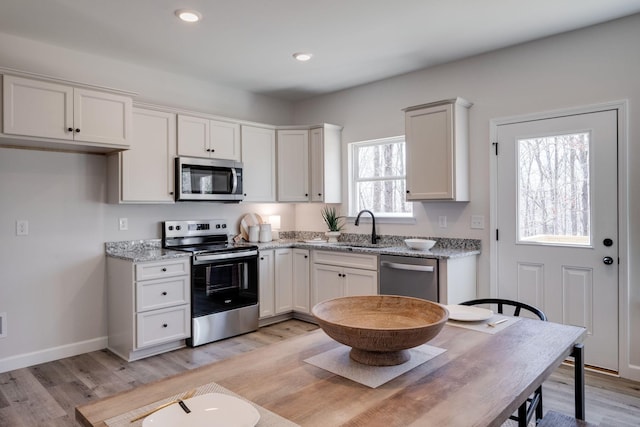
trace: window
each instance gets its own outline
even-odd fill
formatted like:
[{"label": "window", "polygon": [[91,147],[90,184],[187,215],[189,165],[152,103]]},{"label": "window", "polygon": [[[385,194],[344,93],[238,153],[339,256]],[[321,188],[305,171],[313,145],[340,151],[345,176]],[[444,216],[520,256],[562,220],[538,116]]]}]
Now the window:
[{"label": "window", "polygon": [[349,144],[350,170],[349,197],[349,214],[354,217],[360,210],[365,209],[371,210],[378,217],[412,217],[412,203],[405,200],[406,191],[405,142],[404,136],[352,143]]},{"label": "window", "polygon": [[584,132],[518,140],[518,240],[522,243],[532,243],[578,245],[590,245],[591,223],[590,155],[589,150],[590,133]]}]

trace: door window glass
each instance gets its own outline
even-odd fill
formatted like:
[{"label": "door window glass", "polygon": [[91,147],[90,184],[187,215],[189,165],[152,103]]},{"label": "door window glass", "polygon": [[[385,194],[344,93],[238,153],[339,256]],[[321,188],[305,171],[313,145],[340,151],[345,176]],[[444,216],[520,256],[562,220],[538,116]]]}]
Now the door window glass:
[{"label": "door window glass", "polygon": [[588,132],[530,138],[518,140],[518,196],[517,217],[518,243],[528,243],[587,246],[591,244],[591,222],[590,153],[589,146],[590,136]]}]

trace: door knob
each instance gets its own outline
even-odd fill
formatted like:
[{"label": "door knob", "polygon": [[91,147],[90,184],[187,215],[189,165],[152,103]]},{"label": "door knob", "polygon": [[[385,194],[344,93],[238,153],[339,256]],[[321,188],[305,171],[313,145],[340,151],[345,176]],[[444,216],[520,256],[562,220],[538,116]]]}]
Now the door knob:
[{"label": "door knob", "polygon": [[603,263],[607,265],[610,265],[614,263],[614,261],[612,257],[606,256],[603,259]]}]

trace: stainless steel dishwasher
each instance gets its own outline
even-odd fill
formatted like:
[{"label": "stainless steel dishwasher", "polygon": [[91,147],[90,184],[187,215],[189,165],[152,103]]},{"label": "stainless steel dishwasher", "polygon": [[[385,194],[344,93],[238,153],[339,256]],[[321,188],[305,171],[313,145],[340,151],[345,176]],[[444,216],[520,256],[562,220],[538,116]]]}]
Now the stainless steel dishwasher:
[{"label": "stainless steel dishwasher", "polygon": [[438,303],[438,263],[437,259],[420,258],[400,256],[385,255],[381,255],[380,258],[379,278],[380,282],[380,294],[393,295],[397,295],[420,298],[433,301]]}]

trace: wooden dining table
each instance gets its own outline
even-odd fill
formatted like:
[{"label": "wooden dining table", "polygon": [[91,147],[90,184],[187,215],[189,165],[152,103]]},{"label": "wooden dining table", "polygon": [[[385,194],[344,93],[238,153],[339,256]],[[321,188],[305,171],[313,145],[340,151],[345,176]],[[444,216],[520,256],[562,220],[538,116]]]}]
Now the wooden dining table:
[{"label": "wooden dining table", "polygon": [[105,426],[105,420],[208,383],[214,382],[249,401],[301,426],[456,426],[500,426],[569,355],[575,356],[576,390],[576,417],[584,420],[584,371],[582,342],[586,334],[584,328],[524,318],[493,334],[447,324],[428,345],[441,348],[446,351],[376,388],[369,387],[305,362],[309,358],[342,346],[319,329],[312,332],[255,350],[77,407],[76,418],[83,426]]}]

